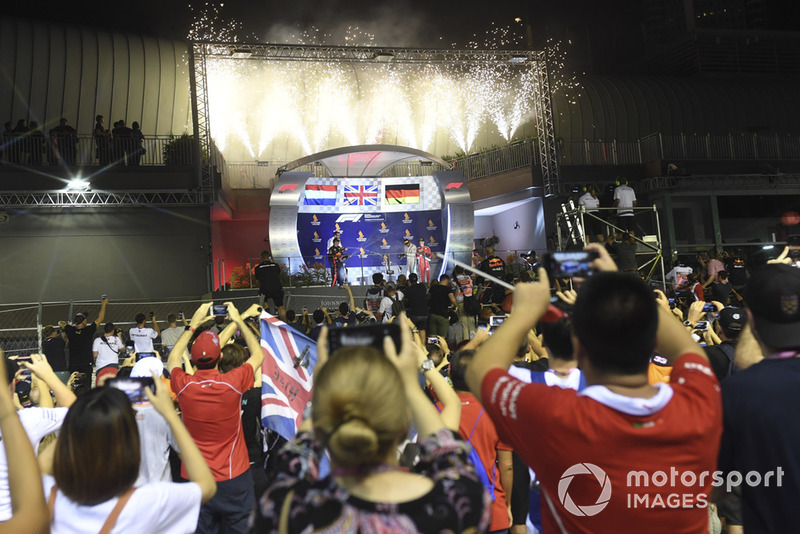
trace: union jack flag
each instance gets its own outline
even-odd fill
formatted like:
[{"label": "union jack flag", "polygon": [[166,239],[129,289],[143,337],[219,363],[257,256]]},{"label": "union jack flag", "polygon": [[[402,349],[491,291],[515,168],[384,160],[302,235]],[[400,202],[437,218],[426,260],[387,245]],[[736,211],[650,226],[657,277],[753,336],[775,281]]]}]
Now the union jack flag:
[{"label": "union jack flag", "polygon": [[317,362],[316,343],[312,340],[270,314],[262,311],[261,322],[261,345],[265,351],[265,358],[262,367],[262,393],[261,416],[264,427],[273,430],[288,440],[294,437],[302,420],[302,413],[311,396],[313,370]]},{"label": "union jack flag", "polygon": [[374,185],[344,186],[344,201],[345,205],[378,205],[378,184]]}]

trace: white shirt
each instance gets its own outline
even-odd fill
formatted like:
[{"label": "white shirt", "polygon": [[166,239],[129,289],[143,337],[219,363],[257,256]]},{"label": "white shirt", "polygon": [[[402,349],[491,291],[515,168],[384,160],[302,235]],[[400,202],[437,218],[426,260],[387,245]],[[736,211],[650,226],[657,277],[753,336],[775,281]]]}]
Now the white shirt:
[{"label": "white shirt", "polygon": [[[193,483],[151,482],[137,488],[122,510],[112,530],[112,534],[137,534],[144,533],[177,534],[193,533],[197,525],[202,495],[200,485]],[[99,532],[118,500],[116,497],[94,506],[85,506],[74,503],[59,490],[55,502],[54,521],[51,525],[51,534],[84,534],[88,532]],[[55,481],[53,477],[43,476],[45,494],[48,498]]]},{"label": "white shirt", "polygon": [[587,192],[579,198],[579,205],[585,206],[587,212],[597,212],[600,204],[599,198],[593,197],[591,193]]},{"label": "white shirt", "polygon": [[154,352],[153,340],[159,335],[154,329],[148,327],[142,328],[134,327],[130,329],[129,334],[130,339],[134,342],[135,348],[137,352]]},{"label": "white shirt", "polygon": [[[391,297],[387,296],[381,300],[380,306],[378,312],[382,314],[382,323],[388,323],[392,316],[392,307],[393,301]],[[394,300],[401,301],[405,298],[404,297],[401,291],[396,291],[394,296]]]},{"label": "white shirt", "polygon": [[[46,435],[59,429],[67,413],[68,408],[43,408],[34,407],[21,410],[17,412],[34,451],[37,451],[40,442]],[[5,521],[11,519],[12,513],[8,474],[8,463],[4,446],[0,446],[0,521]]]},{"label": "white shirt", "polygon": [[162,330],[161,333],[162,345],[165,347],[170,347],[175,345],[182,334],[185,330],[185,326],[177,326],[175,327],[169,327]]},{"label": "white shirt", "polygon": [[632,216],[633,214],[633,204],[636,200],[636,195],[632,188],[626,185],[619,185],[614,192],[614,200],[619,200],[617,212],[617,215]]},{"label": "white shirt", "polygon": [[125,356],[125,344],[117,337],[118,336],[102,336],[94,339],[92,351],[97,353],[97,357],[95,363],[95,368],[100,369],[108,365],[118,365],[120,356]]},{"label": "white shirt", "polygon": [[140,486],[148,482],[164,481],[172,482],[169,460],[169,448],[171,444],[177,451],[177,447],[171,429],[162,415],[149,403],[133,404],[133,408],[136,414],[136,421],[140,437],[140,470],[135,486]]}]

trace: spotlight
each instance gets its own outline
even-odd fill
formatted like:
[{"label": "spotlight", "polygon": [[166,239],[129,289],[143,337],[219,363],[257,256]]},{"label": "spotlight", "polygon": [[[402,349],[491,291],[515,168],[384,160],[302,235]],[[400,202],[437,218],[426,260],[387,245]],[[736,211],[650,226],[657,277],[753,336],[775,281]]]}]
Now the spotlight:
[{"label": "spotlight", "polygon": [[232,58],[237,59],[246,59],[252,57],[252,52],[247,49],[233,49],[230,54]]},{"label": "spotlight", "polygon": [[527,62],[528,58],[526,55],[525,55],[515,54],[517,55],[513,55],[509,58],[508,62],[514,64],[519,64]]},{"label": "spotlight", "polygon": [[90,182],[80,179],[73,179],[68,182],[66,189],[69,191],[84,191],[88,190],[90,186]]}]

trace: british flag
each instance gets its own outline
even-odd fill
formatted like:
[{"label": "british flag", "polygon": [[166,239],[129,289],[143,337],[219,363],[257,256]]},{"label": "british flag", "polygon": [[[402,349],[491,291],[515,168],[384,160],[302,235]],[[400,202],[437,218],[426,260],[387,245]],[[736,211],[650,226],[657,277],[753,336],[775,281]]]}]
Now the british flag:
[{"label": "british flag", "polygon": [[317,362],[316,342],[300,333],[270,314],[262,311],[261,322],[261,345],[266,352],[262,370],[262,397],[261,416],[264,427],[273,430],[288,440],[294,437],[302,420],[302,413],[311,396],[313,371]]},{"label": "british flag", "polygon": [[362,185],[354,186],[344,185],[344,201],[345,205],[370,205],[374,206],[378,204],[378,184],[372,185]]}]

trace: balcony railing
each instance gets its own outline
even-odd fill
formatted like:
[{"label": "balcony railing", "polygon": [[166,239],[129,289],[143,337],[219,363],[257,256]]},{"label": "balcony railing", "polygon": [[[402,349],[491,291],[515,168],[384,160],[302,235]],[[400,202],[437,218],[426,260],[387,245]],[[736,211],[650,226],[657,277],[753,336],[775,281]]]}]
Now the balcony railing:
[{"label": "balcony railing", "polygon": [[143,140],[132,138],[111,138],[95,139],[92,135],[58,136],[13,135],[4,134],[0,151],[0,168],[56,166],[166,166],[189,165],[193,163],[194,139],[190,136],[145,136]]}]

